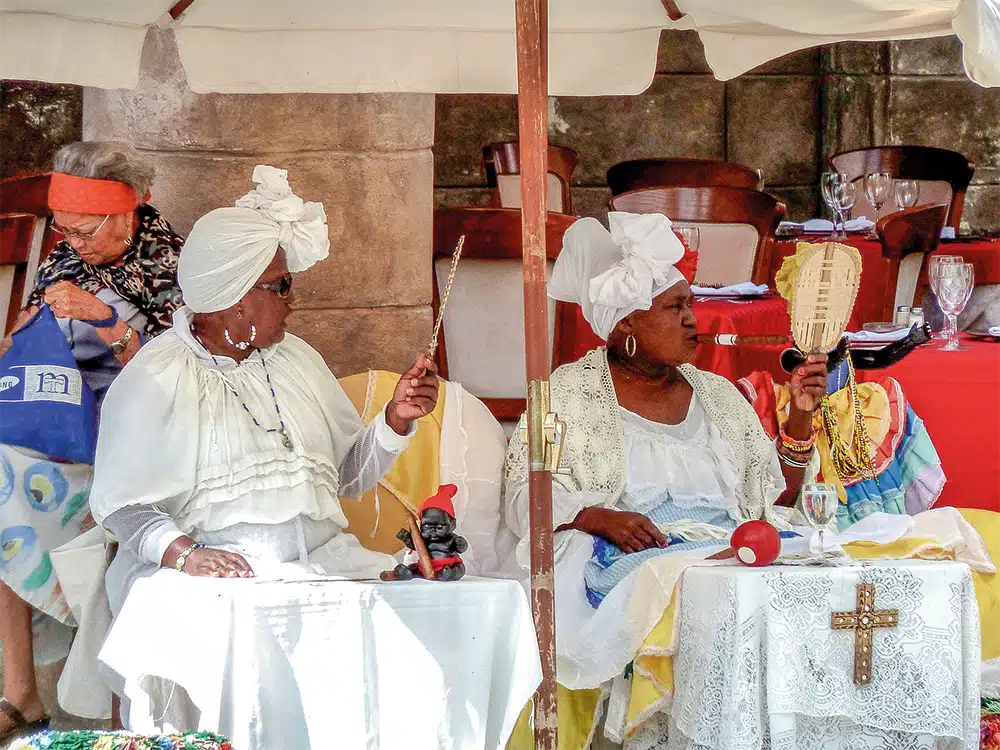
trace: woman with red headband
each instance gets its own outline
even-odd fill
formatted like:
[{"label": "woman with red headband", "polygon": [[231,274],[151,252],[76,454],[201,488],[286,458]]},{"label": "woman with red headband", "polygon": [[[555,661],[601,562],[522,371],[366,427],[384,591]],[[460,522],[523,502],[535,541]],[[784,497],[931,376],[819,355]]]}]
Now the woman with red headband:
[{"label": "woman with red headband", "polygon": [[[19,327],[32,317],[42,304],[48,304],[69,340],[83,377],[101,401],[113,379],[147,339],[169,328],[173,312],[182,304],[175,273],[183,240],[147,202],[154,172],[135,149],[124,144],[97,141],[73,143],[57,152],[48,195],[53,229],[63,237],[40,267]],[[0,530],[17,551],[9,555],[6,543],[0,571],[0,633],[4,656],[4,697],[0,704],[0,745],[16,734],[45,727],[47,720],[35,681],[32,620],[45,623],[47,633],[75,623],[48,558],[50,551],[70,541],[93,524],[88,499],[92,466],[53,462],[14,446],[3,445],[0,460],[4,486],[11,490],[0,512]],[[13,558],[40,552],[43,564],[17,566]],[[34,618],[39,611],[48,617]]]}]

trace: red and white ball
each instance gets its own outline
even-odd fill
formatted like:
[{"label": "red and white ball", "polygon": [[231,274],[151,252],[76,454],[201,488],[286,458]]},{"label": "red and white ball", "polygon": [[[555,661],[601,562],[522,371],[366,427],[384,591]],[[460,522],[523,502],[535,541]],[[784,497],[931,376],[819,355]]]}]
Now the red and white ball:
[{"label": "red and white ball", "polygon": [[781,544],[779,532],[771,525],[764,520],[751,520],[740,525],[733,533],[731,539],[731,547],[737,559],[745,565],[754,567],[765,566],[774,562],[780,554]]}]

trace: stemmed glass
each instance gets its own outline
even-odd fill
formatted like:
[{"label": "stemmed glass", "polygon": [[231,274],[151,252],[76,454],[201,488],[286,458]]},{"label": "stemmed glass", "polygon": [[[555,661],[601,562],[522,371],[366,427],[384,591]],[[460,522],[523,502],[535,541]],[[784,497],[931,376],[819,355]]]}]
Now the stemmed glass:
[{"label": "stemmed glass", "polygon": [[846,221],[850,221],[851,213],[856,201],[856,187],[854,183],[845,179],[835,187],[833,193],[834,199],[841,213],[841,239],[846,239]]},{"label": "stemmed glass", "polygon": [[[838,233],[838,222],[843,227],[843,218],[842,199],[848,194],[844,187],[849,184],[846,174],[837,172],[827,172],[821,176],[821,192],[824,202],[833,215],[834,239],[842,238],[842,233]],[[853,199],[849,202],[853,206]]]},{"label": "stemmed glass", "polygon": [[897,209],[901,211],[912,207],[916,204],[919,194],[919,183],[914,180],[894,180],[894,198]]},{"label": "stemmed glass", "polygon": [[[894,180],[889,172],[882,171],[878,172],[867,173],[864,178],[864,189],[867,200],[875,208],[875,215],[872,221],[878,222],[882,206],[889,200]],[[877,238],[877,232],[873,227],[868,237]]]},{"label": "stemmed glass", "polygon": [[[939,265],[946,264],[954,264],[961,263],[965,260],[961,256],[951,255],[941,255],[933,254],[928,257],[928,279],[935,302],[940,310],[940,303],[938,302],[937,283],[937,276],[936,271]],[[947,325],[933,334],[933,338],[941,340],[949,338],[949,333]]]},{"label": "stemmed glass", "polygon": [[836,514],[838,503],[838,498],[835,485],[827,483],[807,483],[802,485],[801,494],[801,508],[804,516],[811,527],[817,529],[819,540],[819,555],[821,561],[825,561],[825,555],[823,535],[826,527]]},{"label": "stemmed glass", "polygon": [[691,252],[697,252],[700,245],[700,231],[698,227],[692,226],[674,226],[673,229],[680,237],[684,243]]},{"label": "stemmed glass", "polygon": [[936,291],[939,304],[947,319],[948,341],[940,350],[945,351],[955,351],[966,348],[959,343],[957,319],[969,300],[974,286],[974,270],[971,263],[938,263],[935,269]]}]

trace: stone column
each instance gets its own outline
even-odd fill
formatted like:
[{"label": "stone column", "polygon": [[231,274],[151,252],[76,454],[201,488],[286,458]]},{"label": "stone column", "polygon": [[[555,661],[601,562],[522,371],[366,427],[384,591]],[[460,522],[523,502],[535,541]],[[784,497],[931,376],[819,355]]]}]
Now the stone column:
[{"label": "stone column", "polygon": [[171,32],[151,28],[144,47],[139,85],[135,90],[84,89],[83,138],[124,140],[149,154],[157,170],[151,201],[181,234],[186,234],[198,217],[213,208],[230,205],[252,187],[250,177],[255,164],[264,163],[287,169],[292,188],[306,200],[322,201],[328,214],[332,256],[296,279],[296,302],[289,328],[320,351],[335,374],[342,376],[372,368],[398,370],[409,366],[428,341],[432,324],[431,297],[434,95],[400,94],[331,95],[325,94],[196,94],[188,88]]}]

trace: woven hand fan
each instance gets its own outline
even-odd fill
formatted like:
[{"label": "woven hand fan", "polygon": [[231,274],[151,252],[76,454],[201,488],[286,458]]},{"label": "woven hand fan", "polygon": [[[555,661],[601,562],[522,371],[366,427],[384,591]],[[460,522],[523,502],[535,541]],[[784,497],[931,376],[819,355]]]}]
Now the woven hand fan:
[{"label": "woven hand fan", "polygon": [[829,351],[837,345],[847,325],[858,293],[861,269],[860,258],[857,249],[840,243],[828,242],[820,244],[799,243],[797,252],[798,268],[789,297],[789,310],[793,338],[797,347],[803,352]]}]

